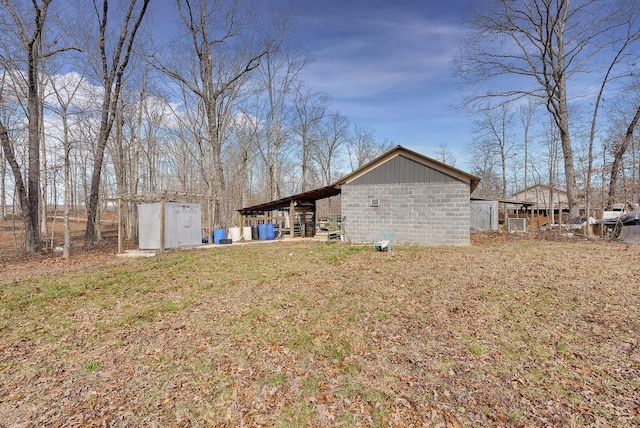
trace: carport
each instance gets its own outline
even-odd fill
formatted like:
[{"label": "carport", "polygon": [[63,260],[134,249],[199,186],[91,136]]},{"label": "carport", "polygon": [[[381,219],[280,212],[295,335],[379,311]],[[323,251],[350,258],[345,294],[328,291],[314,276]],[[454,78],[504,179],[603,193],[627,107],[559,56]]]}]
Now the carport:
[{"label": "carport", "polygon": [[316,201],[341,194],[341,189],[334,185],[315,189],[272,201],[236,210],[241,214],[241,226],[254,226],[267,223],[273,223],[282,234],[287,234],[291,237],[300,236],[314,236],[316,224]]}]

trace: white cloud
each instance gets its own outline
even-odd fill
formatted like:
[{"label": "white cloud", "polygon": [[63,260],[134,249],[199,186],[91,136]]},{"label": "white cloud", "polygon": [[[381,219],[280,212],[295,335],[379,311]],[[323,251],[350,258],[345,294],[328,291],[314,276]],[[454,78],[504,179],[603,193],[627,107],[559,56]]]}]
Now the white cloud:
[{"label": "white cloud", "polygon": [[69,103],[69,108],[73,111],[89,111],[99,109],[103,91],[103,87],[91,84],[82,76],[74,71],[69,73],[52,75],[45,82],[44,92],[46,103],[53,107],[59,107],[59,102],[54,89],[56,89],[62,103]]},{"label": "white cloud", "polygon": [[381,17],[376,14],[362,19],[351,25],[348,30],[333,34],[322,33],[322,38],[314,53],[314,60],[306,73],[312,86],[325,91],[336,97],[360,97],[375,96],[386,91],[414,85],[451,73],[450,66],[452,55],[462,35],[462,29],[450,24],[434,22],[405,14]]}]

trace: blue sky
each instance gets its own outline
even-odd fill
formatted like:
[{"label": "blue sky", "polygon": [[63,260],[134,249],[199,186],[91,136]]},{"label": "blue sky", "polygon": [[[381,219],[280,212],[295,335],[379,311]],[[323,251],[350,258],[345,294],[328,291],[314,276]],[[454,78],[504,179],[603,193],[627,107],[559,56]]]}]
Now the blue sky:
[{"label": "blue sky", "polygon": [[[453,107],[459,106],[462,97],[460,88],[453,75],[452,58],[459,46],[464,32],[461,20],[472,2],[467,0],[324,0],[267,0],[279,2],[270,4],[289,10],[294,18],[289,37],[292,43],[300,46],[311,54],[312,60],[305,73],[308,83],[312,90],[326,92],[331,98],[331,108],[349,118],[353,123],[370,127],[375,131],[377,140],[389,140],[434,158],[440,144],[446,145],[456,158],[456,166],[465,169],[464,145],[471,140],[471,123],[467,113]],[[168,2],[155,5],[163,28],[175,23],[174,6]]]},{"label": "blue sky", "polygon": [[427,0],[397,0],[393,3],[387,0],[327,0],[321,1],[301,0],[293,7],[296,22],[293,28],[293,37],[311,53],[313,60],[306,73],[310,87],[331,95],[333,108],[357,123],[371,127],[379,140],[387,139],[432,157],[440,144],[444,144],[455,154],[459,168],[465,163],[464,146],[471,138],[471,126],[468,114],[453,108],[461,101],[461,91],[453,75],[452,58],[458,48],[464,31],[461,20],[470,4],[468,0],[435,1]]}]

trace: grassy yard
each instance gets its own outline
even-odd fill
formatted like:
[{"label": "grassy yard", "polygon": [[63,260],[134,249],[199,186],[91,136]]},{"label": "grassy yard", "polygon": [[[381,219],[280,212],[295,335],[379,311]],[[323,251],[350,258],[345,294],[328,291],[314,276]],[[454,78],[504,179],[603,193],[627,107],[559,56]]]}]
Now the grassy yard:
[{"label": "grassy yard", "polygon": [[116,260],[80,269],[50,269],[47,275],[0,275],[0,425],[17,426],[303,426],[627,426],[640,425],[640,249],[610,242],[529,240],[506,238],[481,240],[468,247],[395,247],[392,253],[374,253],[367,247],[288,242],[214,249],[169,252],[152,259]]}]

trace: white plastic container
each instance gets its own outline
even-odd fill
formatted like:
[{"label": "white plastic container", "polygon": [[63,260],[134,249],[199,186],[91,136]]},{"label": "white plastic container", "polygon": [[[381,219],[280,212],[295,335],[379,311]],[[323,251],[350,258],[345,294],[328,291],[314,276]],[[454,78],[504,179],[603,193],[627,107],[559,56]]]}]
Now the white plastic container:
[{"label": "white plastic container", "polygon": [[232,242],[236,242],[240,240],[241,236],[239,227],[232,227],[230,228],[229,229],[229,236],[232,241]]},{"label": "white plastic container", "polygon": [[252,233],[251,226],[247,226],[243,227],[243,239],[246,241],[248,241],[252,240]]}]

